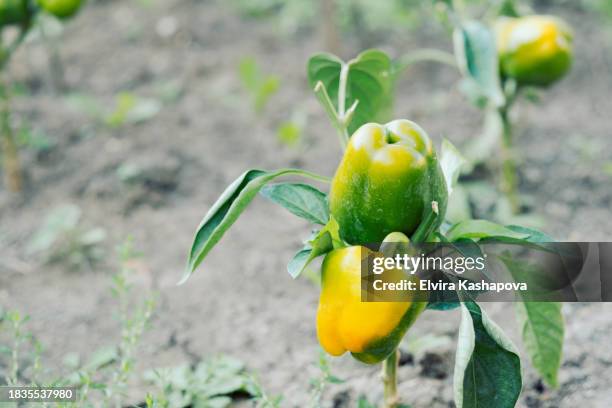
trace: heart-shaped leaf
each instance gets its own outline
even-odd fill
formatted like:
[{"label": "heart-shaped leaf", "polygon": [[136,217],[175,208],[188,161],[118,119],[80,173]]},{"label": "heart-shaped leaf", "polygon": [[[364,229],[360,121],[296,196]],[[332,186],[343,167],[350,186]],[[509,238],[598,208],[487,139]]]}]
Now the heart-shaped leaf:
[{"label": "heart-shaped leaf", "polygon": [[356,58],[345,63],[336,56],[325,53],[316,54],[310,58],[307,69],[309,84],[314,89],[320,82],[325,88],[330,99],[337,113],[339,108],[338,101],[341,72],[345,65],[347,70],[346,91],[344,105],[346,110],[358,101],[348,128],[350,135],[362,125],[369,122],[385,122],[390,119],[392,107],[392,64],[390,58],[383,52],[379,50],[368,50],[359,54]]}]

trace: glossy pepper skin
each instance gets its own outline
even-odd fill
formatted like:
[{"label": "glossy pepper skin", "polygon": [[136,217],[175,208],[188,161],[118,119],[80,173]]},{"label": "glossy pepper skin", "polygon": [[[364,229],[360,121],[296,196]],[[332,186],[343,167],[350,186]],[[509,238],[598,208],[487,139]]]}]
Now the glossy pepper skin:
[{"label": "glossy pepper skin", "polygon": [[[317,315],[317,334],[320,344],[326,352],[334,356],[339,356],[348,351],[357,359],[365,363],[372,364],[382,361],[396,350],[404,335],[426,306],[427,302],[361,302],[361,258],[372,254],[368,248],[360,246],[352,246],[335,250],[327,254],[322,266],[322,288]],[[390,276],[389,273],[398,271],[385,271],[382,276]]]},{"label": "glossy pepper skin", "polygon": [[37,0],[41,8],[48,13],[53,15],[61,19],[69,18],[76,14],[79,9],[84,2],[83,0]]},{"label": "glossy pepper skin", "polygon": [[547,86],[558,80],[565,75],[571,66],[572,58],[572,37],[571,30],[567,24],[560,19],[552,16],[538,15],[516,18],[501,18],[496,22],[495,27],[500,64],[500,68],[503,76],[515,79],[519,85]]},{"label": "glossy pepper skin", "polygon": [[369,123],[362,126],[351,137],[343,158],[332,181],[329,198],[331,215],[339,222],[342,239],[351,244],[380,243],[388,233],[399,231],[409,236],[413,233],[430,210],[432,201],[437,201],[440,213],[439,222],[444,218],[448,196],[445,180],[430,139],[424,130],[415,123],[408,120],[395,120],[384,125]]},{"label": "glossy pepper skin", "polygon": [[19,24],[24,22],[28,17],[28,4],[27,0],[0,0],[0,26],[14,24]]}]

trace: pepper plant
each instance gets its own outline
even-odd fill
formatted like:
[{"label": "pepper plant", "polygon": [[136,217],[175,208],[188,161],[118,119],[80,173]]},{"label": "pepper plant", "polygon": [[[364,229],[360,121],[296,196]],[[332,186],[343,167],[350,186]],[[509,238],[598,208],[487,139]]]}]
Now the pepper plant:
[{"label": "pepper plant", "polygon": [[[315,258],[324,257],[321,269],[321,291],[316,322],[317,337],[323,349],[334,357],[350,352],[353,357],[365,364],[382,363],[384,397],[382,407],[401,407],[397,386],[398,346],[413,323],[426,312],[433,319],[436,312],[460,308],[461,314],[454,374],[454,399],[457,407],[514,407],[519,397],[522,386],[521,361],[518,350],[475,300],[458,297],[451,302],[413,298],[398,302],[366,302],[361,299],[362,259],[373,250],[365,245],[378,244],[381,252],[392,243],[458,242],[469,243],[479,250],[478,242],[491,239],[512,244],[531,244],[553,240],[539,231],[515,225],[505,226],[484,220],[466,220],[452,225],[445,220],[445,212],[464,160],[456,149],[446,139],[438,152],[424,129],[414,122],[403,119],[390,120],[393,116],[393,87],[399,64],[382,51],[369,50],[346,62],[330,54],[315,54],[308,62],[308,80],[337,132],[345,152],[332,179],[301,169],[288,168],[270,171],[255,169],[244,172],[225,190],[204,216],[195,234],[182,283],[187,280],[258,193],[316,226],[317,230],[288,263],[287,271],[295,279]],[[548,385],[556,386],[562,351],[563,323],[560,303],[517,303],[517,316],[528,357]],[[327,187],[329,194],[309,184],[294,181],[273,183],[284,176],[300,177]],[[507,259],[508,268],[522,269],[524,264]]]},{"label": "pepper plant", "polygon": [[454,28],[453,33],[454,51],[459,70],[463,75],[461,88],[470,101],[485,111],[485,123],[481,138],[476,138],[467,146],[466,151],[472,164],[477,164],[492,157],[499,157],[491,154],[495,144],[500,144],[501,164],[491,163],[500,169],[500,187],[507,197],[513,212],[518,213],[521,204],[518,193],[517,160],[511,110],[521,96],[530,97],[535,95],[536,90],[550,87],[567,73],[572,63],[572,34],[570,26],[558,17],[543,15],[521,15],[513,0],[505,0],[498,3],[498,7],[492,7],[480,21],[471,17],[452,0],[436,0],[445,8],[448,19]]},{"label": "pepper plant", "polygon": [[85,0],[0,0],[0,129],[2,141],[1,146],[4,178],[6,187],[11,191],[17,192],[22,190],[23,186],[22,173],[19,157],[19,148],[12,128],[10,102],[10,86],[8,82],[6,69],[12,56],[35,25],[37,16],[41,13],[46,13],[61,19],[67,19],[75,15]]}]

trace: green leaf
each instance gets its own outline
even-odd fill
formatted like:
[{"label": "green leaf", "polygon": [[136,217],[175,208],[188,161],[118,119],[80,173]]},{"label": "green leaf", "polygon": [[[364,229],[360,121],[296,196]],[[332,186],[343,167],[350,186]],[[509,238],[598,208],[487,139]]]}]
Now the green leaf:
[{"label": "green leaf", "polygon": [[456,223],[462,221],[467,220],[472,218],[472,210],[470,204],[468,192],[463,185],[457,185],[453,190],[452,196],[449,196],[446,213],[446,220],[452,223]]},{"label": "green leaf", "polygon": [[548,385],[555,388],[558,386],[558,372],[561,364],[564,334],[564,322],[560,302],[516,302],[515,306],[517,320],[520,327],[525,348],[532,364]]},{"label": "green leaf", "polygon": [[390,59],[384,52],[377,50],[367,50],[358,55],[355,59],[345,63],[337,57],[326,53],[316,54],[310,58],[307,69],[309,84],[313,89],[321,82],[337,112],[338,108],[338,98],[341,70],[344,65],[348,64],[348,73],[346,91],[345,108],[347,109],[359,100],[348,128],[350,134],[362,125],[369,122],[384,122],[390,119],[392,103],[392,64]]},{"label": "green leaf", "polygon": [[455,241],[461,238],[477,239],[490,238],[509,238],[521,240],[529,239],[529,234],[520,232],[486,220],[466,220],[458,223],[451,227],[447,234],[447,239],[450,241]]},{"label": "green leaf", "polygon": [[463,166],[467,163],[465,159],[454,145],[446,139],[443,139],[440,158],[440,163],[445,179],[449,197],[453,190],[456,185]]},{"label": "green leaf", "polygon": [[329,212],[327,198],[325,194],[310,185],[299,183],[280,183],[266,186],[261,189],[260,194],[272,201],[282,206],[295,215],[316,224],[325,225],[329,220]]},{"label": "green leaf", "polygon": [[487,26],[477,21],[468,21],[456,28],[453,37],[456,55],[459,68],[468,79],[477,85],[481,93],[495,106],[502,106],[504,102],[504,96],[501,88],[499,71],[499,67],[496,43],[494,35]]},{"label": "green leaf", "polygon": [[328,181],[328,179],[306,171],[295,169],[283,169],[271,172],[259,170],[248,170],[230,184],[202,219],[194,238],[188,260],[188,266],[180,283],[184,283],[201,263],[213,247],[217,244],[224,234],[238,218],[264,185],[278,177],[286,175],[296,175],[320,181]]},{"label": "green leaf", "polygon": [[[525,246],[538,249],[550,252],[550,251],[557,252],[560,248],[554,244],[556,240],[548,235],[538,230],[521,226],[511,225],[504,227],[514,232],[526,235],[526,237],[520,238],[509,236],[500,236],[491,238],[492,241]],[[485,238],[480,242],[485,243],[490,239]]]},{"label": "green leaf", "polygon": [[521,226],[513,225],[509,225],[505,227],[515,232],[528,235],[528,237],[524,240],[528,242],[535,243],[547,243],[556,242],[556,240],[550,236],[538,230]]},{"label": "green leaf", "polygon": [[311,257],[312,249],[311,247],[307,247],[298,251],[290,261],[287,266],[287,270],[291,277],[296,278],[302,273],[312,259]]},{"label": "green leaf", "polygon": [[317,257],[325,254],[337,248],[344,246],[339,234],[339,225],[332,217],[327,224],[317,233],[313,239],[309,241],[306,247],[296,253],[289,263],[287,267],[288,272],[293,278],[297,278],[309,264],[313,260]]},{"label": "green leaf", "polygon": [[497,325],[489,319],[475,302],[466,302],[461,304],[462,318],[460,328],[455,362],[454,389],[455,403],[458,408],[485,408],[489,407],[504,408],[513,408],[518,400],[522,386],[520,359],[516,348]]}]

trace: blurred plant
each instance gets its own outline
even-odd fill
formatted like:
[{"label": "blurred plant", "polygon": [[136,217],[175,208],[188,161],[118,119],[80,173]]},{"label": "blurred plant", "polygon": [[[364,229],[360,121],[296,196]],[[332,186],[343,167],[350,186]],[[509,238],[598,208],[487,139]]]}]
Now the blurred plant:
[{"label": "blurred plant", "polygon": [[502,164],[490,163],[499,168],[500,188],[506,195],[510,215],[518,214],[521,205],[518,189],[517,164],[519,157],[516,152],[511,115],[511,109],[521,95],[532,101],[539,99],[535,90],[545,88],[561,78],[570,68],[572,57],[571,30],[566,23],[555,17],[535,15],[520,17],[521,8],[516,0],[497,0],[486,3],[480,20],[469,16],[474,13],[460,0],[437,0],[438,8],[444,11],[453,28],[454,51],[462,78],[460,88],[470,102],[485,112],[485,119],[481,136],[473,139],[465,151],[471,168],[493,157],[492,150],[499,144]]},{"label": "blurred plant", "polygon": [[[0,5],[0,35],[1,39],[0,50],[0,124],[2,156],[5,184],[10,191],[17,192],[21,191],[23,187],[23,179],[17,144],[11,122],[10,91],[11,87],[6,80],[6,68],[12,56],[29,34],[41,15],[45,14],[54,16],[60,19],[69,19],[78,11],[82,4],[83,0],[1,0]],[[12,27],[18,32],[7,33]]]},{"label": "blurred plant", "polygon": [[35,384],[37,383],[41,368],[40,363],[40,357],[42,350],[42,346],[25,327],[30,318],[26,315],[23,315],[15,310],[4,310],[0,306],[0,326],[12,341],[10,346],[6,346],[0,345],[0,357],[3,354],[8,356],[9,362],[4,378],[4,382],[9,386],[15,386],[21,383],[22,377],[27,370],[30,369],[30,381]]},{"label": "blurred plant", "polygon": [[[298,0],[233,0],[234,6],[243,14],[255,18],[273,18],[282,32],[291,34],[305,28],[310,28],[319,26],[325,18],[330,17],[326,13],[332,12],[331,20],[345,32],[357,36],[361,39],[367,39],[368,35],[375,31],[386,31],[399,28],[418,28],[422,22],[421,13],[426,10],[427,3],[420,0],[394,0],[383,2],[374,2],[366,0],[326,0],[318,2],[319,7],[313,6],[313,2]],[[337,48],[329,50],[333,52],[338,52]]]},{"label": "blurred plant", "polygon": [[[115,105],[112,110],[107,111],[100,102],[90,95],[82,93],[75,93],[71,94],[66,97],[66,103],[78,111],[86,114],[99,123],[112,129],[116,129],[129,124],[139,124],[147,121],[155,117],[160,112],[163,107],[163,103],[161,98],[165,96],[160,93],[160,98],[147,98],[138,96],[130,92],[120,92],[115,97]],[[181,94],[165,95],[170,98],[178,98]],[[178,89],[174,92],[180,92]]]},{"label": "blurred plant", "polygon": [[32,127],[32,125],[28,123],[22,122],[17,133],[16,138],[19,147],[22,148],[32,149],[37,152],[44,152],[50,150],[53,146],[53,142],[49,136],[49,135],[38,129]]},{"label": "blurred plant", "polygon": [[608,0],[583,0],[587,7],[589,8],[599,15],[604,17],[608,19],[612,19],[612,3]]},{"label": "blurred plant", "polygon": [[290,119],[280,123],[277,129],[277,137],[281,144],[288,147],[295,148],[302,144],[304,133],[308,120],[307,114],[301,109],[297,107],[292,114]]},{"label": "blurred plant", "polygon": [[82,213],[79,207],[72,205],[66,205],[54,209],[47,217],[28,243],[26,250],[28,255],[42,254],[46,262],[52,263],[61,262],[76,270],[85,267],[92,268],[93,264],[102,258],[103,254],[101,245],[106,238],[106,231],[100,227],[88,228],[82,226],[81,221]]},{"label": "blurred plant", "polygon": [[243,86],[252,98],[254,111],[259,114],[263,111],[269,100],[278,90],[280,85],[280,81],[278,77],[274,75],[266,75],[262,73],[259,66],[254,58],[250,57],[246,57],[241,60],[239,64],[239,75]]},{"label": "blurred plant", "polygon": [[128,389],[127,383],[133,371],[135,360],[134,354],[145,330],[148,326],[156,304],[156,294],[151,294],[139,305],[133,308],[133,299],[132,286],[129,281],[133,271],[130,262],[140,255],[134,251],[132,238],[128,238],[118,249],[121,265],[121,270],[113,279],[114,285],[112,289],[113,294],[119,302],[119,318],[121,325],[121,341],[117,348],[117,363],[111,373],[109,381],[104,391],[106,406],[113,406],[120,407]]},{"label": "blurred plant", "polygon": [[135,124],[144,122],[156,116],[161,111],[162,105],[158,100],[151,98],[141,98],[129,92],[120,92],[115,99],[116,103],[113,111],[105,117],[104,121],[110,128],[117,128],[129,124]]},{"label": "blurred plant", "polygon": [[311,380],[311,393],[310,408],[322,408],[322,403],[321,401],[323,393],[328,385],[333,384],[341,384],[345,381],[332,374],[329,360],[326,354],[323,350],[319,350],[318,366],[321,373],[320,376]]},{"label": "blurred plant", "polygon": [[64,28],[62,21],[55,17],[45,14],[41,14],[37,16],[36,23],[37,30],[30,33],[28,39],[34,41],[40,41],[44,46],[48,54],[49,82],[51,90],[56,93],[60,93],[66,91],[65,74],[64,66],[60,52],[60,45],[59,45]]},{"label": "blurred plant", "polygon": [[255,404],[254,408],[279,408],[283,398],[282,396],[272,396],[268,395],[256,377],[252,375],[249,376],[250,384],[249,389],[252,396],[252,400]]},{"label": "blurred plant", "polygon": [[183,408],[195,406],[199,407],[224,408],[231,404],[233,395],[240,392],[253,398],[256,394],[253,388],[253,381],[246,371],[243,362],[228,356],[220,356],[209,360],[203,361],[192,367],[186,364],[178,367],[152,370],[144,374],[145,380],[155,385],[160,390],[159,394],[150,398],[151,402],[146,406],[154,406],[162,408]]},{"label": "blurred plant", "polygon": [[303,129],[298,123],[291,121],[287,121],[282,123],[281,123],[277,130],[277,136],[280,142],[288,147],[292,147],[298,144],[301,139],[302,135]]},{"label": "blurred plant", "polygon": [[[66,375],[62,375],[57,368],[45,369],[40,362],[42,347],[24,327],[29,318],[22,316],[16,311],[3,311],[0,307],[0,325],[7,326],[13,340],[9,347],[0,347],[0,357],[4,354],[9,356],[10,362],[5,381],[9,385],[69,386],[78,388],[78,401],[69,403],[59,403],[56,407],[85,408],[99,406],[102,395],[105,407],[121,407],[124,403],[127,382],[133,373],[135,362],[134,354],[150,321],[155,305],[155,294],[149,294],[140,304],[133,308],[135,294],[129,281],[133,272],[130,265],[138,254],[134,251],[132,239],[128,239],[119,249],[122,270],[114,276],[112,292],[119,302],[119,315],[121,330],[121,340],[117,345],[105,346],[94,351],[85,363],[81,363],[78,354],[72,353],[65,356],[64,365],[71,371]],[[44,374],[45,380],[40,379]],[[29,345],[29,349],[24,348]]]}]

